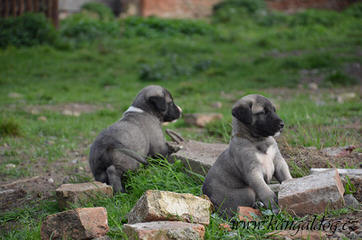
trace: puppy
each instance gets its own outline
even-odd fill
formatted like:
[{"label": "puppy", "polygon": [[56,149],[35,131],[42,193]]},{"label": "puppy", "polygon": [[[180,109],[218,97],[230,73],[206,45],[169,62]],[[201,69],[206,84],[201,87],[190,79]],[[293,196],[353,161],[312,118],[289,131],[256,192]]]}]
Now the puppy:
[{"label": "puppy", "polygon": [[202,190],[211,200],[217,209],[227,216],[232,217],[236,211],[238,206],[255,206],[256,200],[260,200],[266,207],[271,206],[274,213],[278,213],[277,198],[274,192],[270,189],[268,185],[273,176],[280,182],[287,180],[292,178],[290,174],[288,166],[281,155],[274,137],[279,135],[284,126],[283,121],[279,118],[273,105],[267,98],[259,95],[249,95],[242,98],[233,105],[232,112],[232,137],[228,147],[218,158],[209,171],[204,182]]},{"label": "puppy", "polygon": [[171,95],[168,91],[160,86],[153,85],[144,88],[138,94],[132,104],[124,114],[121,119],[100,133],[95,140],[90,149],[89,163],[92,172],[96,181],[104,182],[112,186],[115,192],[124,192],[125,190],[121,179],[123,174],[127,171],[137,169],[141,163],[148,164],[145,157],[159,155],[167,156],[178,150],[166,143],[161,126],[161,122],[169,122],[178,119],[181,115],[182,109],[175,104]]}]

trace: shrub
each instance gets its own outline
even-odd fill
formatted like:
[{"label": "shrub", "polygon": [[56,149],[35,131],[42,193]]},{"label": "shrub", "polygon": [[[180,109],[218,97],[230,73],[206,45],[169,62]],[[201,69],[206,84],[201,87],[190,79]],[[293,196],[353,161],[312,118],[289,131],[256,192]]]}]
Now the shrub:
[{"label": "shrub", "polygon": [[183,35],[191,36],[196,35],[211,35],[215,34],[215,29],[211,25],[199,20],[189,20],[167,19],[162,19],[153,17],[147,18],[134,17],[130,17],[122,21],[122,33],[124,37],[132,38],[133,37],[141,37],[152,38],[172,36]]},{"label": "shrub", "polygon": [[100,20],[105,21],[113,20],[114,19],[114,15],[112,11],[109,7],[104,4],[95,2],[91,2],[87,3],[86,2],[83,6],[82,4],[82,10],[84,10],[97,14]]},{"label": "shrub", "polygon": [[57,34],[54,27],[46,17],[42,14],[28,13],[18,17],[0,18],[0,47],[2,48],[11,45],[18,47],[23,46],[30,46],[42,44],[52,44],[56,42],[57,38]]},{"label": "shrub", "polygon": [[108,37],[117,37],[119,34],[119,24],[115,21],[108,22],[95,19],[89,17],[83,14],[75,14],[62,21],[60,30],[61,36],[67,40],[72,40],[76,42],[85,42],[103,38]]}]

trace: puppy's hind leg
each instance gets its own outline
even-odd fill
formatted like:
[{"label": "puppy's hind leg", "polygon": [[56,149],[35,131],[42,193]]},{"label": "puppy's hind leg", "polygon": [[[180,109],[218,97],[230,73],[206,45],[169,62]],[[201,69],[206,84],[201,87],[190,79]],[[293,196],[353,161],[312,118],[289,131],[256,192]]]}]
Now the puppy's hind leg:
[{"label": "puppy's hind leg", "polygon": [[121,180],[121,175],[119,175],[114,165],[112,165],[108,167],[106,171],[107,173],[109,184],[113,187],[113,191],[116,193],[121,192],[125,192],[125,191],[122,185]]}]

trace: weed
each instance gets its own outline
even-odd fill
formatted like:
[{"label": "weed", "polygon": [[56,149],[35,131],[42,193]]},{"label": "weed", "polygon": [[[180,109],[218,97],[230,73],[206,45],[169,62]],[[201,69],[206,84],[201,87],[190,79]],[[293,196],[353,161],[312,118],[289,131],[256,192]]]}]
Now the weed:
[{"label": "weed", "polygon": [[327,76],[324,81],[325,81],[326,84],[329,84],[337,86],[345,86],[352,85],[357,83],[357,80],[354,78],[346,75],[340,71],[337,71]]},{"label": "weed", "polygon": [[0,135],[1,137],[10,136],[21,136],[22,134],[21,128],[20,125],[16,120],[12,119],[4,119],[4,118],[0,120]]},{"label": "weed", "polygon": [[356,193],[357,190],[353,183],[351,181],[349,177],[347,176],[345,176],[346,180],[345,189],[345,194],[352,194]]}]

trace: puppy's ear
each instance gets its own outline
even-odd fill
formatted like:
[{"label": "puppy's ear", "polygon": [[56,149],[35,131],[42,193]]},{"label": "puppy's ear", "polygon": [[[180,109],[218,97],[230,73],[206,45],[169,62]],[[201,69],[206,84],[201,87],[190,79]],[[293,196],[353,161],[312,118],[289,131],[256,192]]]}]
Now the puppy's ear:
[{"label": "puppy's ear", "polygon": [[154,105],[156,108],[157,109],[161,112],[162,112],[166,111],[167,107],[166,105],[166,101],[164,97],[158,96],[150,96],[152,97],[148,97],[150,98],[148,99],[150,103]]},{"label": "puppy's ear", "polygon": [[251,105],[244,103],[246,104],[242,104],[235,106],[232,110],[232,115],[240,121],[246,124],[251,124],[252,122],[252,118]]}]

